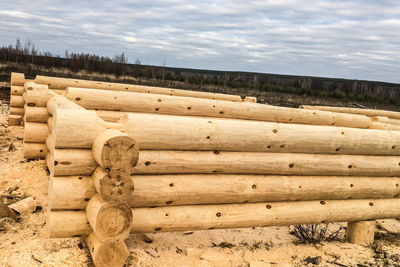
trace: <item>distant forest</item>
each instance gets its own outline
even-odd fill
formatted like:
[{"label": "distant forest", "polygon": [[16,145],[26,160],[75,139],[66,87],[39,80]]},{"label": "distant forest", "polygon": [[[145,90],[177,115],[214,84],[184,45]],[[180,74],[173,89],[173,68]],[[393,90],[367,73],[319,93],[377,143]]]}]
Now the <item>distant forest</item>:
[{"label": "distant forest", "polygon": [[[304,76],[297,76],[246,72],[224,71],[204,70],[158,66],[142,65],[140,60],[136,59],[134,64],[128,64],[125,54],[121,53],[112,58],[86,53],[70,53],[66,50],[64,56],[54,55],[48,52],[41,53],[30,41],[24,44],[17,40],[15,45],[4,46],[0,48],[0,62],[7,63],[14,63],[10,71],[22,71],[14,66],[24,65],[23,71],[29,76],[42,75],[48,74],[50,72],[42,73],[36,66],[41,66],[46,69],[59,68],[64,68],[74,72],[84,71],[88,73],[113,74],[117,77],[132,77],[146,79],[158,80],[161,85],[168,86],[167,81],[178,82],[188,85],[188,88],[200,90],[208,86],[223,88],[239,89],[243,91],[275,92],[303,96],[315,97],[323,99],[333,99],[345,102],[349,101],[374,104],[395,106],[400,107],[400,84],[371,81],[340,79]],[[10,79],[1,76],[6,74],[0,74],[0,80]],[[65,77],[71,76],[65,73]]]}]

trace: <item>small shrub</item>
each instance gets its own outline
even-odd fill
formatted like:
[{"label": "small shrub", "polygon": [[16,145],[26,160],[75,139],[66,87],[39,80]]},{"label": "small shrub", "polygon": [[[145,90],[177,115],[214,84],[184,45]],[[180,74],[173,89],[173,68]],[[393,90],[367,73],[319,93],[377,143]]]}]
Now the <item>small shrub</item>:
[{"label": "small shrub", "polygon": [[341,226],[334,230],[329,230],[329,224],[310,224],[308,225],[297,225],[290,229],[290,233],[297,238],[299,243],[304,244],[315,244],[319,243],[323,241],[331,241],[339,239],[344,228]]}]

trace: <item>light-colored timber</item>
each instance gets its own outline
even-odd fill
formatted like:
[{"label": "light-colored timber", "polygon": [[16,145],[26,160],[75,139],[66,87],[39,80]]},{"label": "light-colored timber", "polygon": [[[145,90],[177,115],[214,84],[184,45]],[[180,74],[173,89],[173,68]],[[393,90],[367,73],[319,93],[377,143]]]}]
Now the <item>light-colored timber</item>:
[{"label": "light-colored timber", "polygon": [[21,125],[23,121],[23,117],[20,115],[16,115],[10,114],[8,117],[8,126],[19,126]]},{"label": "light-colored timber", "polygon": [[46,107],[31,107],[27,105],[25,105],[24,120],[26,122],[30,122],[47,123],[48,117],[49,119],[49,114]]},{"label": "light-colored timber", "polygon": [[10,114],[13,115],[23,115],[24,113],[24,108],[22,107],[14,107],[10,106]]},{"label": "light-colored timber", "polygon": [[128,170],[136,166],[138,160],[139,154],[139,150],[134,139],[125,134],[120,131],[113,129],[107,129],[96,137],[93,143],[92,150],[93,155],[98,164],[103,168],[121,170],[126,169]]},{"label": "light-colored timber", "polygon": [[54,96],[50,98],[47,103],[47,110],[50,115],[52,115],[55,113],[56,109],[73,109],[84,110],[84,108],[79,105],[74,103],[63,96],[59,95],[52,95]]},{"label": "light-colored timber", "polygon": [[56,176],[75,175],[91,175],[98,165],[94,158],[93,158],[91,150],[87,149],[53,149],[46,157],[48,163],[48,167],[51,172]]},{"label": "light-colored timber", "polygon": [[[176,206],[149,208],[133,208],[132,211],[134,219],[130,232],[154,232],[177,231],[200,230],[228,228],[279,226],[305,224],[314,224],[334,222],[346,222],[381,219],[392,218],[396,218],[400,216],[400,198],[392,199],[373,199],[351,200],[327,200],[307,201],[285,202],[273,202],[238,204],[202,205]],[[81,214],[80,221],[68,222],[61,222],[56,228],[65,228],[64,232],[67,234],[67,229],[76,229],[76,225],[83,225],[86,221],[84,218],[85,211],[75,211],[76,213]],[[67,211],[54,211],[52,216],[60,215]],[[83,230],[80,235],[86,234]],[[65,235],[66,238],[72,235]]]},{"label": "light-colored timber", "polygon": [[98,239],[94,232],[86,238],[86,242],[94,263],[96,267],[123,267],[128,258],[129,252],[124,242],[125,241],[120,241],[112,239],[107,240],[102,242]]},{"label": "light-colored timber", "polygon": [[59,210],[78,209],[76,208],[70,208],[73,207],[80,207],[79,209],[84,209],[89,201],[96,193],[93,181],[90,176],[57,176],[51,178],[49,182],[49,192],[52,192],[49,195],[49,203],[51,203],[50,208],[52,210]]},{"label": "light-colored timber", "polygon": [[320,106],[319,106],[302,105],[298,107],[302,109],[314,110],[318,110],[335,112],[353,114],[364,115],[372,117],[375,116],[381,116],[390,118],[395,119],[400,119],[400,112],[383,110],[369,109],[354,108],[342,107]]},{"label": "light-colored timber", "polygon": [[364,221],[348,222],[347,227],[347,238],[349,242],[365,246],[371,246],[374,242],[375,227],[376,223],[373,219],[372,221]]},{"label": "light-colored timber", "polygon": [[48,127],[46,123],[27,122],[25,125],[24,130],[24,142],[33,143],[45,143],[46,139],[50,132]]},{"label": "light-colored timber", "polygon": [[24,142],[23,147],[24,158],[27,159],[45,159],[46,155],[48,151],[46,144],[42,143],[30,143]]},{"label": "light-colored timber", "polygon": [[86,207],[86,214],[88,221],[99,240],[103,241],[109,238],[114,238],[118,240],[122,240],[126,238],[129,234],[133,219],[132,214],[130,207],[122,203],[114,202],[107,202],[101,199],[100,195],[96,195],[91,198]]},{"label": "light-colored timber", "polygon": [[78,88],[67,88],[66,97],[78,104],[88,109],[96,109],[133,112],[165,114],[193,116],[199,116],[229,118],[264,121],[281,122],[320,125],[330,125],[359,128],[369,128],[371,124],[371,120],[369,117],[360,115],[352,115],[319,111],[301,110],[293,108],[279,107],[248,102],[234,102],[184,97],[180,97],[150,94],[145,94],[126,92],[120,92],[105,90],[94,90]]},{"label": "light-colored timber", "polygon": [[[333,176],[294,176],[250,175],[194,174],[152,175],[134,175],[129,178],[135,186],[134,190],[128,191],[130,185],[128,183],[118,187],[126,192],[120,195],[128,197],[124,199],[119,198],[118,190],[113,191],[117,194],[104,193],[103,188],[114,188],[118,186],[111,184],[117,182],[114,177],[109,183],[108,173],[98,167],[93,175],[94,186],[86,180],[75,176],[59,177],[54,177],[52,183],[56,189],[50,209],[55,210],[84,209],[89,199],[95,194],[94,184],[102,198],[106,200],[104,196],[114,195],[110,200],[128,202],[130,207],[143,207],[185,205],[239,203],[252,203],[270,201],[274,202],[281,201],[319,200],[317,199],[334,200],[377,198],[394,198],[400,196],[400,177],[355,177]],[[106,184],[98,185],[101,180]],[[67,191],[62,190],[67,186]]]},{"label": "light-colored timber", "polygon": [[11,85],[11,95],[17,95],[22,96],[24,92],[25,91],[24,86],[21,86]]},{"label": "light-colored timber", "polygon": [[[99,167],[93,172],[93,182],[97,192],[105,201],[113,201],[125,203],[128,203],[129,200],[132,199],[132,195],[134,191],[134,181],[131,177],[130,174],[125,171],[119,170],[115,170],[105,171],[103,168]],[[82,205],[81,207],[76,209],[82,209]]]},{"label": "light-colored timber", "polygon": [[49,130],[51,133],[53,126],[53,117],[52,116],[48,118],[47,123]]},{"label": "light-colored timber", "polygon": [[25,79],[25,75],[23,73],[19,73],[13,72],[11,74],[11,85],[19,86],[23,86],[26,81]]},{"label": "light-colored timber", "polygon": [[[373,176],[377,177],[400,176],[399,157],[391,156],[334,155],[318,154],[283,153],[224,152],[214,151],[174,151],[140,150],[138,163],[133,170],[134,174],[247,174],[282,175],[341,176]],[[90,175],[98,165],[89,149],[55,149],[57,156],[57,161],[66,163],[55,166],[54,171],[59,175]]]},{"label": "light-colored timber", "polygon": [[146,93],[168,95],[191,97],[203,98],[216,99],[228,101],[240,102],[242,101],[241,97],[237,95],[233,95],[214,93],[184,90],[177,89],[146,86],[128,84],[114,83],[95,81],[75,79],[60,78],[43,76],[36,76],[34,82],[40,84],[46,84],[50,87],[48,88],[65,90],[68,87],[76,87],[85,88],[102,89],[131,92]]},{"label": "light-colored timber", "polygon": [[49,211],[48,213],[47,222],[49,237],[52,238],[78,237],[79,236],[88,236],[92,231],[92,230],[86,217],[86,213],[83,211],[69,211],[65,210],[63,211]]},{"label": "light-colored timber", "polygon": [[195,118],[196,117],[132,113],[127,115],[123,123],[111,123],[101,120],[94,111],[76,110],[57,110],[53,131],[53,137],[55,148],[90,148],[98,135],[107,128],[119,127],[124,132],[124,124],[127,128],[126,133],[135,139],[140,149],[181,150],[210,150],[233,151],[263,152],[318,153],[325,154],[352,154],[375,155],[400,155],[400,135],[400,131],[368,130],[339,127],[332,127],[311,125],[287,124],[243,120]]},{"label": "light-colored timber", "polygon": [[24,107],[24,102],[25,104],[23,97],[24,96],[16,95],[11,95],[10,98],[10,106],[13,107]]}]

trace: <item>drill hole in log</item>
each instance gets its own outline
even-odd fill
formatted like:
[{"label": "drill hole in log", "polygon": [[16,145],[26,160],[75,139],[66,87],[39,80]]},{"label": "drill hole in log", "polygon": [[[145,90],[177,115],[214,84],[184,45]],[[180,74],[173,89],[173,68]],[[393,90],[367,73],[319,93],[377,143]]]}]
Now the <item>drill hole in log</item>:
[{"label": "drill hole in log", "polygon": [[159,111],[159,108],[155,108],[155,111]]},{"label": "drill hole in log", "polygon": [[28,87],[28,90],[33,90],[33,87]]},{"label": "drill hole in log", "polygon": [[217,212],[216,215],[217,217],[221,217],[223,215],[219,212]]},{"label": "drill hole in log", "polygon": [[374,206],[374,203],[373,202],[369,202],[369,206]]},{"label": "drill hole in log", "polygon": [[350,187],[353,187],[353,184],[350,184]]},{"label": "drill hole in log", "polygon": [[168,212],[166,215],[165,213],[165,216],[169,216]]},{"label": "drill hole in log", "polygon": [[399,187],[399,184],[396,184],[396,187]]},{"label": "drill hole in log", "polygon": [[272,206],[268,204],[269,205],[266,205],[267,210],[268,209],[271,209],[272,207]]},{"label": "drill hole in log", "polygon": [[86,201],[86,202],[90,200],[89,198],[85,198],[84,201]]},{"label": "drill hole in log", "polygon": [[191,107],[187,107],[188,110],[191,110]]},{"label": "drill hole in log", "polygon": [[323,201],[320,201],[321,206],[322,205],[325,205],[325,201],[321,200]]},{"label": "drill hole in log", "polygon": [[340,149],[341,148],[336,148],[336,151],[339,151]]},{"label": "drill hole in log", "polygon": [[278,132],[277,129],[273,129],[273,133],[277,133]]},{"label": "drill hole in log", "polygon": [[280,148],[284,148],[286,146],[284,145],[280,145]]},{"label": "drill hole in log", "polygon": [[270,149],[271,147],[271,145],[268,145],[267,148]]},{"label": "drill hole in log", "polygon": [[34,103],[27,103],[27,106],[33,107],[37,105]]},{"label": "drill hole in log", "polygon": [[257,187],[254,183],[252,186],[252,189],[256,189]]},{"label": "drill hole in log", "polygon": [[57,166],[58,165],[58,161],[54,161],[54,166]]},{"label": "drill hole in log", "polygon": [[289,164],[289,168],[293,168],[294,166],[294,164]]},{"label": "drill hole in log", "polygon": [[169,205],[173,203],[173,201],[168,201],[164,204]]},{"label": "drill hole in log", "polygon": [[43,150],[42,149],[39,150],[42,154]]},{"label": "drill hole in log", "polygon": [[149,166],[151,163],[148,161],[146,161],[145,164],[147,166]]},{"label": "drill hole in log", "polygon": [[161,231],[161,227],[157,227],[156,229],[155,227],[155,231]]},{"label": "drill hole in log", "polygon": [[341,132],[342,135],[344,135],[344,132]]},{"label": "drill hole in log", "polygon": [[219,112],[221,116],[222,115],[225,113],[222,111]]},{"label": "drill hole in log", "polygon": [[219,151],[215,150],[213,153],[216,155],[220,154],[219,153]]},{"label": "drill hole in log", "polygon": [[156,101],[160,102],[163,100],[159,99]]},{"label": "drill hole in log", "polygon": [[353,166],[352,165],[348,165],[348,167],[350,170]]},{"label": "drill hole in log", "polygon": [[74,99],[77,101],[80,101],[82,99],[78,97]]},{"label": "drill hole in log", "polygon": [[210,139],[210,136],[207,136],[206,139]]},{"label": "drill hole in log", "polygon": [[394,145],[393,144],[392,149],[395,149],[397,147]]},{"label": "drill hole in log", "polygon": [[172,183],[170,183],[169,186],[172,187],[175,185]]}]

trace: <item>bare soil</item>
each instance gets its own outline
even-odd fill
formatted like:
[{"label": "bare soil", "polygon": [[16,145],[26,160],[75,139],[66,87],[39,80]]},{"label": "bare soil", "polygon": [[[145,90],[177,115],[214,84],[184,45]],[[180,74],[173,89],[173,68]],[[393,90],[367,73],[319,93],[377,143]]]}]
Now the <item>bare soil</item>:
[{"label": "bare soil", "polygon": [[[346,243],[343,232],[338,241],[321,243],[313,245],[308,244],[298,244],[296,238],[291,235],[289,227],[272,227],[168,233],[146,234],[132,234],[126,241],[130,254],[126,266],[252,266],[312,266],[317,265],[306,261],[307,257],[321,257],[318,266],[400,266],[400,239],[398,234],[400,230],[400,223],[396,220],[379,221],[375,246],[367,247]],[[0,218],[0,266],[93,266],[90,255],[83,241],[79,238],[55,239],[48,239],[46,224],[48,174],[43,160],[27,161],[23,159],[22,147],[23,127],[5,127],[6,114],[2,114],[0,118],[0,203],[9,204],[27,196],[35,197],[42,208],[29,215],[14,219],[8,218]],[[336,228],[341,224],[332,224],[331,227]]]}]

